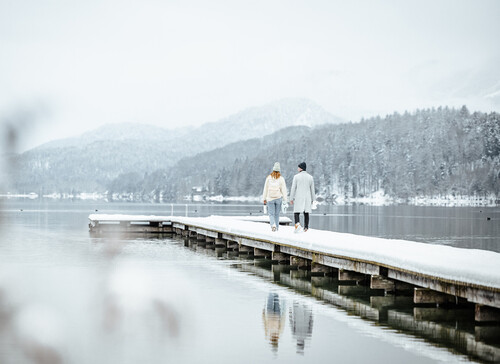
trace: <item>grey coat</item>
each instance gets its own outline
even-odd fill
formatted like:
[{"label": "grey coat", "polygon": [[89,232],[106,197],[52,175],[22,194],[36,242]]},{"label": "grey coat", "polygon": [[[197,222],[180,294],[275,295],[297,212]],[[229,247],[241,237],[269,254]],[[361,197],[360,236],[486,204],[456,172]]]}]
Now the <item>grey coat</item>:
[{"label": "grey coat", "polygon": [[293,201],[294,213],[299,213],[304,212],[311,213],[311,208],[312,203],[316,198],[315,193],[314,182],[313,177],[305,171],[302,171],[294,176],[290,193],[290,201]]}]

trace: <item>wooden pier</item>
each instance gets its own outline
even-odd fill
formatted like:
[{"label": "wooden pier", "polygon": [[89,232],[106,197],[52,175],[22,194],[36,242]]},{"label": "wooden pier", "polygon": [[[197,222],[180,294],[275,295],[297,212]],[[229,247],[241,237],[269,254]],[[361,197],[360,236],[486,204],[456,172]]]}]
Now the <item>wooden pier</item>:
[{"label": "wooden pier", "polygon": [[[305,234],[291,234],[293,227],[284,227],[278,234],[270,232],[269,225],[254,223],[265,222],[265,217],[224,217],[196,218],[165,216],[102,215],[89,215],[89,230],[94,233],[170,233],[196,239],[200,243],[220,249],[269,259],[276,263],[281,262],[303,270],[307,270],[316,275],[331,275],[342,281],[366,282],[370,289],[387,293],[412,292],[414,304],[434,304],[438,307],[466,302],[475,304],[475,318],[477,322],[500,322],[500,254],[490,252],[490,265],[494,271],[486,273],[493,275],[493,284],[471,282],[464,279],[451,279],[443,274],[428,272],[428,268],[420,270],[414,266],[410,268],[380,260],[348,256],[344,252],[336,253],[334,249],[324,249],[310,241],[315,237],[312,229]],[[442,247],[428,244],[429,254],[440,254]],[[462,255],[467,258],[467,249],[444,247]],[[348,234],[329,232],[332,241]],[[373,238],[379,242],[390,240]],[[283,224],[290,223],[288,218]],[[322,232],[322,238],[328,232]],[[476,272],[479,277],[482,272]],[[459,270],[463,267],[455,267]]]}]

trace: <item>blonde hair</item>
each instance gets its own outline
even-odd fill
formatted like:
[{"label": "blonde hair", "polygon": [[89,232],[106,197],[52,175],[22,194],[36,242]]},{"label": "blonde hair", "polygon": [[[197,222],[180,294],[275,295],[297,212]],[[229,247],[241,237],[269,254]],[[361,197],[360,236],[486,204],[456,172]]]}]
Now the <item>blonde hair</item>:
[{"label": "blonde hair", "polygon": [[270,175],[271,177],[275,179],[279,179],[281,175],[280,172],[276,171],[273,171]]}]

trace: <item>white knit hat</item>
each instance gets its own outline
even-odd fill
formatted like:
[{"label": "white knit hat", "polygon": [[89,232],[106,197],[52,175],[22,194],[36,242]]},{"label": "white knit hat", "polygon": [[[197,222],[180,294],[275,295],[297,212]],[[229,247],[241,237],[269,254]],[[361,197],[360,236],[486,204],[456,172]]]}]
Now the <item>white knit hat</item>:
[{"label": "white knit hat", "polygon": [[273,171],[281,172],[280,171],[280,164],[279,162],[275,162],[274,166],[273,167]]}]

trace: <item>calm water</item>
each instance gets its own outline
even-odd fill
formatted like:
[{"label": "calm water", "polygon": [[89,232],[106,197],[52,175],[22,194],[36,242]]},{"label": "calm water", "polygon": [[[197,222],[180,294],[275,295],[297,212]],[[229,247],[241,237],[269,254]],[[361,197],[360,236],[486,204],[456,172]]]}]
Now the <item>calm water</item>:
[{"label": "calm water", "polygon": [[[3,201],[0,221],[0,363],[138,363],[200,363],[332,362],[345,363],[424,363],[489,361],[500,356],[498,327],[474,327],[470,309],[456,315],[430,308],[414,308],[406,297],[384,297],[358,285],[345,286],[334,280],[309,276],[305,273],[227,253],[199,247],[193,242],[173,237],[123,236],[92,237],[88,232],[87,217],[89,213],[133,213],[170,215],[172,208],[176,215],[186,214],[186,206],[55,202],[27,202]],[[359,207],[322,207],[311,219],[312,227],[383,237],[402,238],[472,248],[499,250],[499,209],[467,208]],[[260,205],[191,205],[187,207],[189,216],[204,216],[212,214],[259,214]]]}]

